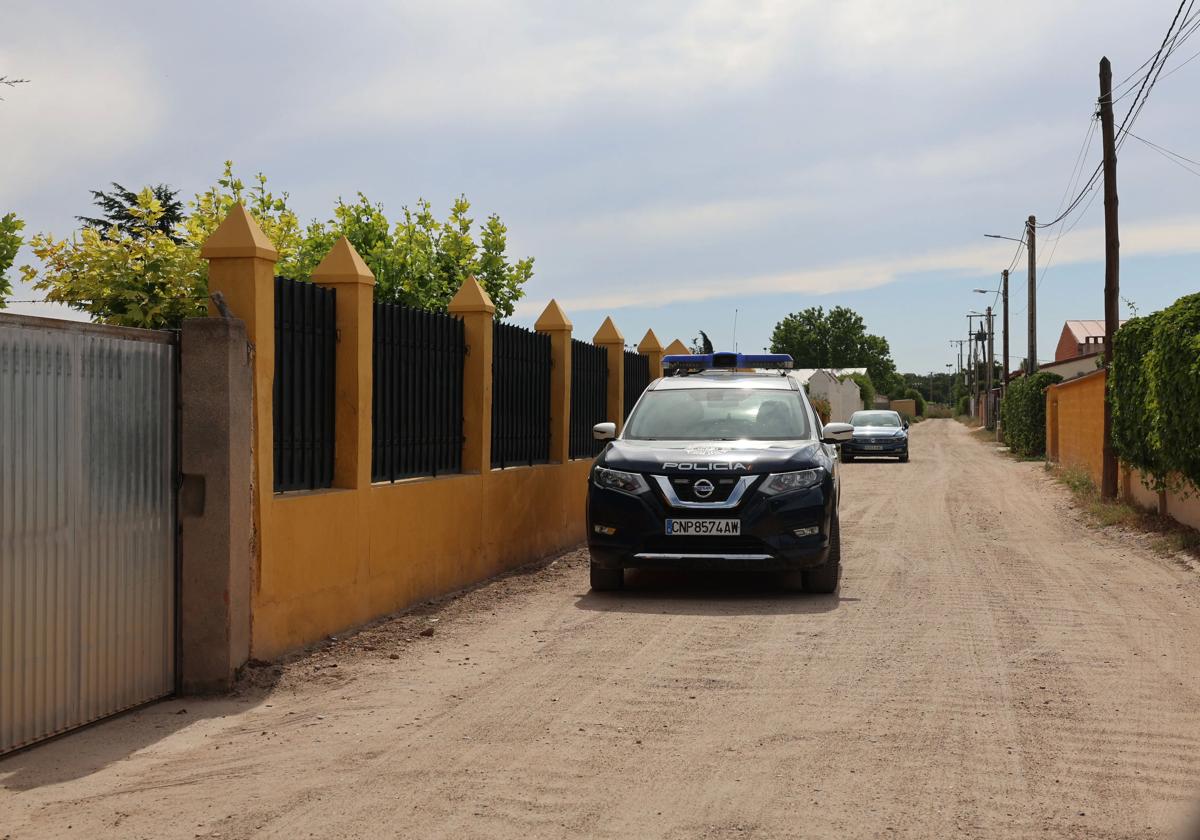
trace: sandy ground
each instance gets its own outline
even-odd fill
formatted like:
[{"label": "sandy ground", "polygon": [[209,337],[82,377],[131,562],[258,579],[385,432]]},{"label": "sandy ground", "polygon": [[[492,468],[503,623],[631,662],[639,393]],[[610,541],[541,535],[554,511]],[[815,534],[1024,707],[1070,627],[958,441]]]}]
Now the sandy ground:
[{"label": "sandy ground", "polygon": [[166,701],[0,761],[0,838],[480,837],[732,838],[1175,837],[1200,793],[1200,574],[1151,551],[1139,537],[1095,530],[1081,519],[1039,465],[1002,458],[950,420],[915,426],[911,464],[857,462],[844,468],[843,534],[846,570],[840,597],[782,594],[771,578],[637,574],[624,594],[589,594],[584,553],[575,552],[329,644],[285,664],[254,667],[237,696]]}]

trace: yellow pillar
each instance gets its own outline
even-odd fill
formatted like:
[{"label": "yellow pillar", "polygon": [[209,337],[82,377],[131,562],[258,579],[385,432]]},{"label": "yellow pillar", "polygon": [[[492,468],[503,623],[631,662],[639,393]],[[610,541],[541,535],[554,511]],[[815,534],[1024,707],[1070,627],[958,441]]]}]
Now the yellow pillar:
[{"label": "yellow pillar", "polygon": [[664,355],[685,355],[690,354],[690,350],[683,342],[677,339],[665,348]]},{"label": "yellow pillar", "polygon": [[624,369],[624,338],[610,317],[606,317],[593,339],[593,343],[605,349],[607,354],[608,370],[608,387],[606,419],[615,423],[619,433],[623,425]]},{"label": "yellow pillar", "polygon": [[487,474],[491,467],[492,359],[494,304],[474,277],[467,277],[448,307],[450,313],[462,318],[464,323],[464,337],[467,349],[464,365],[463,386],[463,435],[462,472]]},{"label": "yellow pillar", "polygon": [[662,377],[663,373],[662,364],[662,359],[665,354],[664,350],[653,330],[649,329],[638,346],[638,351],[649,358],[650,376],[652,380]]},{"label": "yellow pillar", "polygon": [[335,354],[334,487],[352,489],[368,487],[371,483],[373,370],[373,298],[374,276],[346,237],[342,235],[312,273],[314,284],[335,290],[337,341]]},{"label": "yellow pillar", "polygon": [[[278,252],[241,204],[235,204],[225,219],[206,241],[201,250],[201,257],[209,260],[208,285],[210,294],[220,291],[233,315],[245,323],[248,341],[254,348],[253,371],[253,448],[252,480],[256,491],[252,500],[254,526],[261,539],[264,502],[273,492],[273,382],[275,361],[274,324],[274,275]],[[209,306],[210,317],[219,314],[210,299]]]},{"label": "yellow pillar", "polygon": [[551,340],[551,429],[549,458],[551,462],[566,463],[569,459],[570,414],[572,381],[572,323],[556,301],[552,299],[535,324],[535,331],[549,335]]}]

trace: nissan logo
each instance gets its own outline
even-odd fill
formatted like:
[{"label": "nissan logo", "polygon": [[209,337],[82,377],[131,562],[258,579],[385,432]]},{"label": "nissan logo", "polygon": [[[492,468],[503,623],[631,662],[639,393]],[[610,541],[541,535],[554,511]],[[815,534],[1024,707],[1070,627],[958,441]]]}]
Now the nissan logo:
[{"label": "nissan logo", "polygon": [[693,484],[693,490],[696,496],[703,499],[711,496],[715,488],[711,481],[707,479],[701,479]]}]

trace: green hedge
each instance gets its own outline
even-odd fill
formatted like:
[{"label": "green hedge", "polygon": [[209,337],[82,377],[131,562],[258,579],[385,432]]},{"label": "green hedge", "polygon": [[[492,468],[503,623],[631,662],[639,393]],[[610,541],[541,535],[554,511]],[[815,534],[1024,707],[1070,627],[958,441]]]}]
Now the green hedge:
[{"label": "green hedge", "polygon": [[925,411],[926,405],[925,399],[919,390],[910,386],[903,393],[903,398],[915,400],[916,414],[923,417]]},{"label": "green hedge", "polygon": [[1005,441],[1013,452],[1025,456],[1036,456],[1045,454],[1046,440],[1045,390],[1050,385],[1062,381],[1062,377],[1052,373],[1039,372],[1029,376],[1022,376],[1015,379],[1009,384],[1001,408],[1001,415]]},{"label": "green hedge", "polygon": [[1197,421],[1200,417],[1200,294],[1193,294],[1179,299],[1164,310],[1127,322],[1115,335],[1113,365],[1108,385],[1113,417],[1113,442],[1119,458],[1143,471],[1157,489],[1165,487],[1168,476],[1177,475],[1200,488],[1200,447],[1197,443]]}]

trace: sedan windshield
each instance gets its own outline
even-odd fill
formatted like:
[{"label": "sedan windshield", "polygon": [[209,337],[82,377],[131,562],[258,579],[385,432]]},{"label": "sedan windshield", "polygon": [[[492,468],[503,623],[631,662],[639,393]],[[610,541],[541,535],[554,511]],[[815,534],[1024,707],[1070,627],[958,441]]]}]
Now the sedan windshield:
[{"label": "sedan windshield", "polygon": [[785,440],[808,439],[810,427],[801,397],[794,392],[775,389],[728,388],[647,391],[630,417],[623,436],[633,440]]},{"label": "sedan windshield", "polygon": [[857,412],[852,415],[850,422],[854,427],[901,427],[900,417],[896,412],[888,411],[869,411],[867,412]]}]

